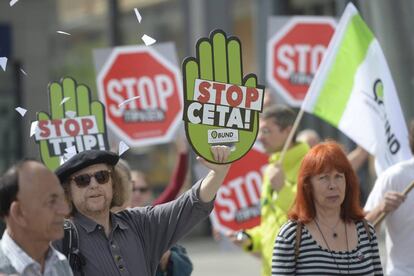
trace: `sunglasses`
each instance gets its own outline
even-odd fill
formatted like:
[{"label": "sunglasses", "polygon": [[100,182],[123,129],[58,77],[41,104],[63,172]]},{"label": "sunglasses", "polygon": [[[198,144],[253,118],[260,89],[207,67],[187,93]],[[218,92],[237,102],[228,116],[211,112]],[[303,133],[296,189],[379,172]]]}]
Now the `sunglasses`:
[{"label": "sunglasses", "polygon": [[111,175],[111,171],[109,170],[102,170],[96,172],[92,174],[82,174],[71,178],[79,188],[87,187],[90,183],[92,178],[96,178],[95,179],[98,184],[104,184],[108,183],[109,180]]}]

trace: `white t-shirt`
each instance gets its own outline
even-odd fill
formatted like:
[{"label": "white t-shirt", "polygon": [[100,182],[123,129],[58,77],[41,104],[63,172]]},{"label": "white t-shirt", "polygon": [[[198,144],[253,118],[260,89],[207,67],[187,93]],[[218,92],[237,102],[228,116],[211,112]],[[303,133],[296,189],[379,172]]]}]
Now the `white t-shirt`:
[{"label": "white t-shirt", "polygon": [[[387,263],[387,271],[386,275],[394,276],[407,275],[414,275],[414,190],[407,194],[406,200],[394,211],[388,214],[385,219],[386,237],[386,246],[388,258]],[[368,198],[365,208],[366,211],[370,211],[378,205],[384,197],[385,192],[390,191],[403,192],[408,185],[414,180],[414,157],[412,159],[398,163],[388,169],[379,176]]]}]

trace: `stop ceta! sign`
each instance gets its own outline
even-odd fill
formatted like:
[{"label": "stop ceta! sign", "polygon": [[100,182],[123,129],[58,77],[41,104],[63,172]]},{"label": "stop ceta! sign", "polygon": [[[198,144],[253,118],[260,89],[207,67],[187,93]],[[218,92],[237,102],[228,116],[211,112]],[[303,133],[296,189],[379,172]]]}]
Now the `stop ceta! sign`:
[{"label": "stop ceta! sign", "polygon": [[285,99],[289,105],[299,107],[304,99],[310,84],[317,70],[334,32],[336,23],[333,18],[325,17],[317,17],[300,16],[296,17],[291,17],[269,40],[267,46],[267,55],[268,59],[267,68],[267,80],[270,86]]},{"label": "stop ceta! sign", "polygon": [[131,146],[145,146],[172,141],[174,133],[180,122],[182,111],[182,93],[181,80],[179,68],[153,48],[135,46],[133,47],[120,47],[114,48],[98,74],[97,81],[99,97],[106,107],[107,122],[110,127],[120,138]]},{"label": "stop ceta! sign", "polygon": [[217,193],[213,211],[210,216],[214,228],[223,233],[225,233],[230,230],[235,231],[242,229],[248,229],[260,224],[260,194],[263,172],[267,165],[268,159],[268,155],[260,148],[254,145],[248,153],[240,159],[233,163],[223,183]]}]

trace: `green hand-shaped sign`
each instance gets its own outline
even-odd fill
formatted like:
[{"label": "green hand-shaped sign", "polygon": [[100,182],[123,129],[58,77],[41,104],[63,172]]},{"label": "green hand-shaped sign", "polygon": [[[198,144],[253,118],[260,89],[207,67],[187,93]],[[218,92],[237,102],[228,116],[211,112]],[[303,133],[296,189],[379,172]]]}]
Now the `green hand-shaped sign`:
[{"label": "green hand-shaped sign", "polygon": [[227,38],[225,33],[220,30],[215,30],[210,34],[210,38],[203,38],[198,41],[196,47],[197,57],[186,58],[183,63],[185,109],[183,118],[185,122],[186,135],[196,153],[211,162],[215,162],[209,148],[216,144],[224,144],[233,147],[228,163],[235,162],[247,153],[256,140],[258,129],[259,113],[262,109],[264,87],[257,84],[257,77],[253,74],[248,74],[243,79],[241,48],[241,42],[235,37]]},{"label": "green hand-shaped sign", "polygon": [[98,101],[91,102],[91,94],[89,88],[84,85],[77,85],[75,81],[71,78],[63,78],[60,83],[54,82],[48,85],[50,106],[50,115],[44,112],[38,112],[37,116],[38,124],[38,128],[36,132],[35,139],[40,148],[40,153],[42,160],[49,169],[54,170],[60,165],[61,158],[65,153],[65,149],[75,146],[77,152],[90,149],[108,149],[108,143],[106,134],[105,113],[103,104]]}]

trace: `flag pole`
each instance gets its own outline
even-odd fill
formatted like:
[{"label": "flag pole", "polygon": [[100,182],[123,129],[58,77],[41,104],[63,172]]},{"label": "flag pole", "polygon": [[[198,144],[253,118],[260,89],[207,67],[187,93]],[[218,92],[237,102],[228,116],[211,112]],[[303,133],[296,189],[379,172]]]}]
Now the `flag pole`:
[{"label": "flag pole", "polygon": [[[285,143],[280,155],[280,157],[276,163],[280,165],[283,161],[289,146],[291,143],[293,139],[293,137],[299,125],[301,119],[302,119],[304,111],[304,110],[301,106],[301,108],[297,116],[290,132]],[[306,102],[306,97],[305,100]]]},{"label": "flag pole", "polygon": [[[384,212],[382,212],[378,218],[373,222],[374,227],[378,227],[376,226],[379,225],[388,213]],[[403,191],[403,195],[406,196],[414,187],[414,180],[407,188]]]}]

